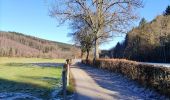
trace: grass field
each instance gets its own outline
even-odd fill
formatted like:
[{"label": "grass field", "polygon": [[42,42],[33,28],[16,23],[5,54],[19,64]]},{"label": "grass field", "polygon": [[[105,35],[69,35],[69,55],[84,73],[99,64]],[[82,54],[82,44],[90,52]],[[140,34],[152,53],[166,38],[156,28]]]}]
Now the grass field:
[{"label": "grass field", "polygon": [[[0,93],[7,93],[11,92],[16,93],[20,93],[31,94],[32,96],[44,99],[49,99],[51,95],[51,93],[55,87],[59,86],[61,79],[60,81],[61,75],[61,70],[62,72],[61,64],[59,67],[58,65],[54,66],[50,66],[50,64],[59,63],[64,63],[64,60],[62,59],[49,59],[31,58],[9,58],[1,57],[0,60]],[[44,63],[49,66],[40,66],[44,64]]]}]

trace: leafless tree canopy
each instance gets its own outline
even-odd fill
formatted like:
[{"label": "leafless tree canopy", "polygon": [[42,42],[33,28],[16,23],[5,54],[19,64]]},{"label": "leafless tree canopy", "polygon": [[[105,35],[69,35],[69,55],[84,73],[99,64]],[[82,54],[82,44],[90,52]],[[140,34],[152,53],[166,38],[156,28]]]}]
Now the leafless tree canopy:
[{"label": "leafless tree canopy", "polygon": [[[113,36],[115,32],[116,33],[126,33],[132,21],[137,18],[137,16],[134,12],[135,9],[139,7],[142,7],[142,1],[140,0],[57,0],[50,10],[51,15],[59,20],[61,24],[67,21],[70,22],[74,21],[76,19],[80,19],[84,21],[92,31],[95,35],[94,41],[95,39],[96,43],[96,52],[98,49],[97,50],[98,41],[101,39],[106,39]],[[77,25],[77,27],[81,27],[81,25]]]}]

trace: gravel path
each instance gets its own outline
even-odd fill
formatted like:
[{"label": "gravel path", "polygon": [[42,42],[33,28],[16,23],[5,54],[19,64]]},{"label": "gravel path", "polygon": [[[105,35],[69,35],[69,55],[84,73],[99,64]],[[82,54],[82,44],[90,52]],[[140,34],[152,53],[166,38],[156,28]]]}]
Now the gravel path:
[{"label": "gravel path", "polygon": [[170,69],[170,63],[157,63],[145,62],[138,62],[142,64],[147,64],[156,66],[169,67]]},{"label": "gravel path", "polygon": [[122,76],[122,75],[114,73],[111,73],[108,71],[87,66],[80,64],[78,65],[76,65],[72,66],[71,71],[75,80],[75,84],[76,92],[74,98],[74,100],[170,100],[162,96],[152,91],[143,88],[133,81],[132,81],[127,78]]}]

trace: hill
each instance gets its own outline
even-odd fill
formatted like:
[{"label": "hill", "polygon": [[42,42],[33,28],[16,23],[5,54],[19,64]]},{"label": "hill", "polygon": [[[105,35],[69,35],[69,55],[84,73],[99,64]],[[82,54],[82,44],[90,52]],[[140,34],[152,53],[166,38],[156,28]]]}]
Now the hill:
[{"label": "hill", "polygon": [[153,21],[146,23],[148,22],[141,22],[141,24],[137,27],[132,29],[127,35],[124,42],[123,43],[119,43],[112,49],[109,52],[110,57],[117,58],[123,58],[140,61],[159,62],[170,62],[170,15],[159,15],[161,16],[157,16]]},{"label": "hill", "polygon": [[64,43],[52,41],[47,40],[38,38],[36,37],[25,35],[21,33],[13,32],[8,32],[0,31],[0,56],[3,57],[33,57],[50,58],[72,58],[76,56],[79,56],[79,48],[76,47],[72,45]]}]

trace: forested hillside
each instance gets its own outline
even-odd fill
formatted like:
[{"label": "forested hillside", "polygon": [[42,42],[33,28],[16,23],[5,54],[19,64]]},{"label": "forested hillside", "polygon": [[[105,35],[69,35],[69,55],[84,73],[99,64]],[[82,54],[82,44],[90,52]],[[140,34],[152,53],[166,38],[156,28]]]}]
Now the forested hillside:
[{"label": "forested hillside", "polygon": [[80,50],[78,48],[68,44],[57,42],[46,40],[35,37],[30,36],[19,33],[13,32],[6,32],[0,31],[0,56],[14,57],[35,57],[52,58],[69,58],[78,57],[79,55]]},{"label": "forested hillside", "polygon": [[123,58],[140,61],[159,62],[170,62],[170,15],[162,15],[158,16],[152,21],[148,23],[147,23],[145,19],[142,19],[139,26],[135,28],[132,29],[127,35],[124,42],[122,43],[117,43],[116,47],[115,47],[109,51],[109,56],[112,58]]}]

